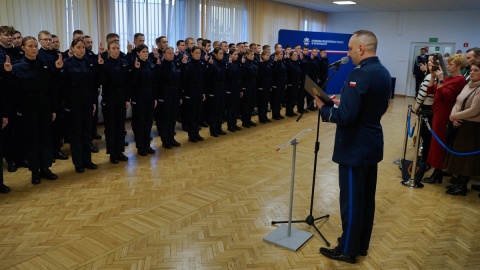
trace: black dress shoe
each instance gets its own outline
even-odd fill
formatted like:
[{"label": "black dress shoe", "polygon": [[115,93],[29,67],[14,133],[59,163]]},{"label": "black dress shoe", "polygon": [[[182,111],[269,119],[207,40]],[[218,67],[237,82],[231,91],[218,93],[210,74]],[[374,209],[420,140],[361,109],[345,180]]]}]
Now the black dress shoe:
[{"label": "black dress shoe", "polygon": [[236,129],[232,127],[228,127],[227,130],[231,132],[236,132]]},{"label": "black dress shoe", "polygon": [[172,149],[173,148],[170,144],[166,143],[162,143],[162,147],[166,149]]},{"label": "black dress shoe", "polygon": [[236,126],[233,127],[234,129],[238,131],[242,130],[242,128],[236,125]]},{"label": "black dress shoe", "polygon": [[266,119],[265,121],[267,122],[271,122],[271,119],[267,118]]},{"label": "black dress shoe", "polygon": [[57,180],[58,178],[59,177],[50,170],[51,169],[45,168],[40,170],[40,177],[49,180]]},{"label": "black dress shoe", "polygon": [[198,139],[196,138],[189,137],[188,140],[190,142],[197,143],[198,141]]},{"label": "black dress shoe", "polygon": [[289,117],[293,117],[297,116],[297,114],[292,112],[293,113],[288,113],[285,115]]},{"label": "black dress shoe", "polygon": [[[360,252],[360,256],[367,256],[368,255],[368,251],[366,250],[361,250]],[[341,237],[338,237],[337,239],[337,243],[339,243],[341,239]]]},{"label": "black dress shoe", "polygon": [[84,165],[85,168],[92,170],[96,170],[98,167],[97,165],[92,162],[89,163]]},{"label": "black dress shoe", "polygon": [[147,147],[145,151],[149,154],[155,154],[156,151],[152,148],[150,146],[148,147]]},{"label": "black dress shoe", "polygon": [[80,166],[75,166],[75,171],[78,173],[84,173],[84,168]]},{"label": "black dress shoe", "polygon": [[2,183],[0,183],[0,193],[6,194],[4,193],[9,193],[11,190],[9,187]]},{"label": "black dress shoe", "polygon": [[209,134],[213,137],[219,137],[219,134],[212,132]]},{"label": "black dress shoe", "polygon": [[261,119],[263,120],[259,120],[260,123],[266,124],[267,122],[268,121]]},{"label": "black dress shoe", "polygon": [[248,124],[251,126],[257,126],[257,124],[252,121],[251,120]]},{"label": "black dress shoe", "polygon": [[99,151],[99,149],[92,144],[90,147],[91,154],[92,153],[98,153]]},{"label": "black dress shoe", "polygon": [[10,162],[12,163],[8,163],[8,167],[7,168],[8,172],[16,172],[17,170],[17,168],[15,162]]},{"label": "black dress shoe", "polygon": [[118,164],[119,162],[119,161],[118,157],[111,155],[110,154],[110,159],[109,157],[110,163],[114,164]]},{"label": "black dress shoe", "polygon": [[351,264],[355,264],[356,262],[356,258],[352,256],[345,254],[334,248],[333,249],[323,248],[324,247],[320,248],[320,253],[329,258],[334,260],[343,261]]},{"label": "black dress shoe", "polygon": [[227,133],[223,130],[221,130],[217,133],[220,135],[227,135]]},{"label": "black dress shoe", "polygon": [[143,156],[147,156],[148,154],[148,152],[146,150],[142,149],[138,149],[137,152],[138,155]]},{"label": "black dress shoe", "polygon": [[250,128],[250,125],[248,123],[244,123],[243,122],[242,127],[249,128]]},{"label": "black dress shoe", "polygon": [[204,122],[199,125],[202,127],[209,127],[209,124],[208,124]]},{"label": "black dress shoe", "polygon": [[39,171],[32,171],[32,177],[31,181],[33,185],[37,185],[41,183],[41,176]]},{"label": "black dress shoe", "polygon": [[308,110],[313,111],[315,111],[319,109],[315,107],[311,107],[309,108],[308,109]]},{"label": "black dress shoe", "polygon": [[275,116],[271,118],[275,120],[279,120],[282,119],[278,116]]},{"label": "black dress shoe", "polygon": [[127,156],[126,156],[122,153],[120,153],[118,157],[118,160],[124,162],[129,160]]},{"label": "black dress shoe", "polygon": [[55,153],[54,156],[55,159],[64,160],[68,160],[68,155],[65,154],[61,151],[59,151]]},{"label": "black dress shoe", "polygon": [[279,117],[280,119],[284,119],[285,117],[281,115]]},{"label": "black dress shoe", "polygon": [[124,146],[128,146],[129,144],[129,142],[125,141],[124,144]]},{"label": "black dress shoe", "polygon": [[174,147],[180,147],[181,145],[181,143],[177,142],[179,141],[173,140],[169,143]]},{"label": "black dress shoe", "polygon": [[100,134],[97,133],[93,135],[93,139],[99,140],[103,138],[102,137]]},{"label": "black dress shoe", "polygon": [[199,135],[195,138],[199,141],[204,141],[204,138],[201,136]]}]

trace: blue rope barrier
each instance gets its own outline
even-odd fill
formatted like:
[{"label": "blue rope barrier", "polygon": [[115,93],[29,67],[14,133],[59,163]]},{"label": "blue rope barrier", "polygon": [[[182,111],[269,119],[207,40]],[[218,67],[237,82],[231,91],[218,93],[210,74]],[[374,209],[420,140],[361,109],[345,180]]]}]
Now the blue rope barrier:
[{"label": "blue rope barrier", "polygon": [[432,135],[443,148],[448,152],[454,155],[462,156],[466,156],[480,154],[480,150],[479,150],[472,152],[457,152],[450,149],[446,146],[440,138],[438,138],[438,137],[431,128],[426,118],[422,118],[425,122],[427,126],[428,129]]},{"label": "blue rope barrier", "polygon": [[412,129],[410,133],[410,123],[411,115],[412,114],[408,113],[407,118],[407,133],[409,137],[413,137],[415,129],[415,125]]}]

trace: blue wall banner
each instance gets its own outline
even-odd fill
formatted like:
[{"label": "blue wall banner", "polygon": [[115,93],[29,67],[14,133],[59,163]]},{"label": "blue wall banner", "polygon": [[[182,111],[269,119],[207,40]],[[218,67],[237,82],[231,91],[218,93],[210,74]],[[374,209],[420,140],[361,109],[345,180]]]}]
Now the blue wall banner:
[{"label": "blue wall banner", "polygon": [[[287,45],[293,46],[299,43],[303,49],[303,46],[308,46],[310,50],[314,48],[327,50],[327,56],[330,64],[346,56],[348,52],[348,43],[352,34],[331,33],[325,32],[313,32],[280,29],[278,37],[278,43],[282,44],[283,48]],[[351,70],[355,69],[355,65],[350,60],[349,62],[341,66],[338,71],[327,84],[326,91],[329,94],[340,94],[344,82]],[[334,69],[330,69],[329,75],[332,73]]]}]

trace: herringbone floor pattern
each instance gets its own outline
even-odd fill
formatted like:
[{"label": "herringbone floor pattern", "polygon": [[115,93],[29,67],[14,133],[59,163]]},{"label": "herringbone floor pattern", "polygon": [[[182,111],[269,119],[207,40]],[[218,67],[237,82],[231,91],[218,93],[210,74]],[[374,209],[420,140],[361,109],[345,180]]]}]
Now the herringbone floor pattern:
[{"label": "herringbone floor pattern", "polygon": [[[76,174],[70,161],[57,161],[51,169],[61,177],[56,181],[44,181],[38,186],[30,185],[30,173],[23,168],[15,173],[5,172],[5,182],[14,190],[9,194],[0,196],[0,269],[472,269],[480,269],[480,202],[476,192],[470,191],[466,197],[455,197],[444,194],[445,184],[428,185],[423,189],[409,189],[400,185],[400,172],[393,161],[401,157],[407,104],[413,101],[408,98],[396,97],[383,120],[386,144],[384,161],[379,166],[376,218],[369,255],[360,258],[356,266],[330,260],[320,255],[318,250],[326,244],[307,224],[295,224],[296,228],[314,233],[313,237],[295,253],[265,242],[263,238],[277,227],[270,224],[272,220],[285,220],[288,216],[292,147],[276,153],[274,149],[302,130],[316,125],[317,113],[306,114],[298,124],[291,118],[247,129],[216,138],[208,136],[207,128],[200,131],[207,141],[195,144],[187,142],[186,133],[178,131],[177,139],[183,146],[170,150],[160,148],[154,156],[137,157],[130,129],[126,140],[131,142],[126,152],[130,159],[127,164],[111,165],[105,152],[104,140],[97,141],[102,151],[94,156],[94,162],[98,163],[99,170]],[[317,168],[313,215],[318,216],[330,213],[330,218],[319,221],[317,225],[334,247],[341,230],[338,199],[337,166],[331,160],[335,125],[322,123],[320,129],[320,149]],[[314,153],[315,130],[304,136],[297,147],[294,204],[293,219],[304,219],[309,215]],[[158,149],[160,142],[156,136],[152,144]],[[409,154],[414,150],[409,143]]]}]

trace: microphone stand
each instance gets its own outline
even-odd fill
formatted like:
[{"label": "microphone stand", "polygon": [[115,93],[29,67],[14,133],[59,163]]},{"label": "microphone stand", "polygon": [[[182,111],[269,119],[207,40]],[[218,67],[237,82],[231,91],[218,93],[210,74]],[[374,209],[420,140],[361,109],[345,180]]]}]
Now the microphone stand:
[{"label": "microphone stand", "polygon": [[[328,241],[320,231],[315,224],[316,221],[326,218],[329,218],[329,214],[319,217],[315,218],[313,215],[313,210],[315,190],[316,175],[317,161],[320,144],[319,139],[319,130],[321,117],[320,116],[320,110],[318,110],[318,114],[316,134],[315,151],[314,164],[312,182],[311,192],[310,211],[308,215],[305,220],[295,220],[290,223],[305,223],[314,228],[324,241],[328,247],[331,245]],[[324,89],[326,85],[329,81],[339,69],[340,66],[336,66],[334,71],[327,79],[324,83],[321,88]],[[272,221],[271,225],[283,223],[287,223],[290,221]],[[304,113],[302,113],[296,121],[298,122]],[[308,108],[312,105],[313,101],[306,107]]]}]

